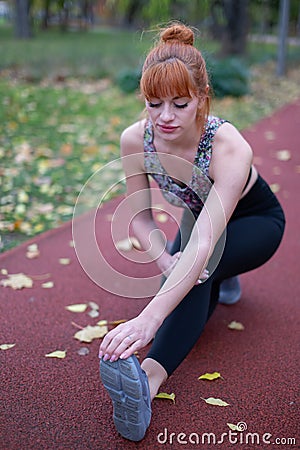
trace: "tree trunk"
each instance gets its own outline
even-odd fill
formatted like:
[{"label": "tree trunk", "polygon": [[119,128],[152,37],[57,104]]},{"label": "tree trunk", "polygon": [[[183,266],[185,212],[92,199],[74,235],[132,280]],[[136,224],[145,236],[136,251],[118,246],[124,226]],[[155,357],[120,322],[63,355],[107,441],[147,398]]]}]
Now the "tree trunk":
[{"label": "tree trunk", "polygon": [[225,32],[223,38],[223,44],[222,53],[226,55],[244,55],[246,52],[247,37],[248,29],[248,0],[223,0],[223,8],[226,21]]},{"label": "tree trunk", "polygon": [[17,38],[22,39],[27,39],[32,37],[32,33],[31,28],[29,12],[30,10],[30,0],[15,0],[15,34]]}]

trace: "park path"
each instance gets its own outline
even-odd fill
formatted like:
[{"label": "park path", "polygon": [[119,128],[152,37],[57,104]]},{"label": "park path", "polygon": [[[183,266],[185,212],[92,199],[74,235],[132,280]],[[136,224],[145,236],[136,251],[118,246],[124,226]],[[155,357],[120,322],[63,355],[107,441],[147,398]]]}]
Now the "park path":
[{"label": "park path", "polygon": [[[95,325],[100,318],[110,321],[132,318],[146,304],[147,299],[125,299],[100,288],[83,271],[70,244],[72,238],[71,223],[43,234],[31,241],[38,244],[40,255],[32,260],[26,257],[28,242],[0,256],[0,269],[6,269],[10,274],[22,272],[34,277],[33,287],[17,290],[0,286],[0,311],[1,315],[0,344],[16,344],[12,349],[0,351],[1,408],[0,413],[0,450],[67,450],[180,449],[278,449],[294,449],[300,446],[299,423],[299,348],[300,288],[299,280],[300,228],[299,196],[300,160],[300,99],[274,113],[243,132],[254,148],[255,162],[261,173],[278,193],[286,213],[287,225],[282,245],[272,260],[259,269],[242,276],[243,296],[239,303],[230,307],[219,305],[202,336],[188,357],[162,388],[164,392],[176,394],[175,402],[156,399],[153,403],[153,418],[145,439],[137,444],[126,441],[117,434],[111,420],[112,408],[108,397],[99,380],[97,355],[99,339],[87,345],[73,338],[78,326]],[[143,277],[156,274],[154,266],[131,262],[117,253],[110,238],[110,217],[123,198],[117,198],[102,207],[99,227],[103,242],[103,253],[112,258],[112,262],[120,272],[128,270],[129,276]],[[99,303],[99,318],[92,318],[86,313],[76,313],[65,310],[66,305],[91,302]],[[197,379],[202,373],[220,371],[222,378],[210,382]],[[230,404],[226,407],[214,406],[205,403],[203,398],[218,397]],[[44,355],[56,350],[67,350],[65,359],[48,358]],[[174,221],[170,220],[162,224],[169,238],[175,233]],[[232,320],[244,324],[244,331],[229,330],[228,325]],[[235,424],[240,423],[246,430],[230,434],[228,423]],[[43,288],[42,283],[54,281],[53,288]],[[70,258],[70,264],[62,265],[59,258]],[[82,347],[88,348],[88,355],[77,354]],[[1,280],[8,278],[2,270]]]}]

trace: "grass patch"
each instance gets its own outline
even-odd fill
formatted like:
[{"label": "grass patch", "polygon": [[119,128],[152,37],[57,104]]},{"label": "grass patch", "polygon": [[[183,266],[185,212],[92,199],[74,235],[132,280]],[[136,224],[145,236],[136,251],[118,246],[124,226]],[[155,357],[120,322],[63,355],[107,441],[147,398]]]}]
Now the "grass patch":
[{"label": "grass patch", "polygon": [[[71,33],[63,35],[54,30],[42,34],[30,41],[15,41],[9,30],[0,28],[0,39],[5,42],[1,56],[0,100],[1,104],[0,113],[0,251],[4,251],[28,238],[71,219],[75,202],[83,185],[95,171],[102,168],[110,161],[119,157],[119,138],[122,130],[140,117],[143,106],[135,93],[125,94],[113,83],[118,72],[125,68],[138,66],[144,53],[151,43],[152,36],[146,35],[140,41],[140,33],[105,30],[87,33]],[[263,66],[251,66],[251,94],[238,99],[230,97],[213,100],[213,112],[230,120],[240,129],[247,127],[283,104],[293,100],[299,95],[299,67],[291,69],[287,78],[279,79],[275,77],[274,62],[269,62]],[[122,178],[122,170],[106,170],[101,183],[108,186]],[[31,84],[21,75],[27,71],[36,82]],[[120,182],[110,195],[116,195],[125,188]],[[207,43],[205,52],[213,52],[215,44]],[[65,67],[67,76],[61,76]],[[37,77],[32,76],[36,69]]]}]

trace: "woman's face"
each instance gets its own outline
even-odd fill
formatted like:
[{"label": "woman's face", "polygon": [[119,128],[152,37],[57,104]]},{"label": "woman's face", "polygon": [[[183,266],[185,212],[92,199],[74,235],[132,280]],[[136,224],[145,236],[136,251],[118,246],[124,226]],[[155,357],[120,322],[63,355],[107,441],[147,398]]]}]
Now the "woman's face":
[{"label": "woman's face", "polygon": [[199,103],[199,99],[195,97],[166,97],[162,98],[152,98],[146,101],[146,108],[150,119],[153,124],[155,129],[162,138],[169,140],[177,138],[196,129],[197,129],[197,114]]}]

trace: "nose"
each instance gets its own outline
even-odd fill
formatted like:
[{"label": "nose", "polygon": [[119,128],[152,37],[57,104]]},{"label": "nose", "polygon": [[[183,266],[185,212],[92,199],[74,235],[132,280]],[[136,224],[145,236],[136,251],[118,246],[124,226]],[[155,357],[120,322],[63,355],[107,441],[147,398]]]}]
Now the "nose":
[{"label": "nose", "polygon": [[165,122],[169,122],[173,120],[174,118],[174,113],[172,110],[172,109],[171,105],[167,104],[164,104],[160,116],[161,116],[161,120]]}]

